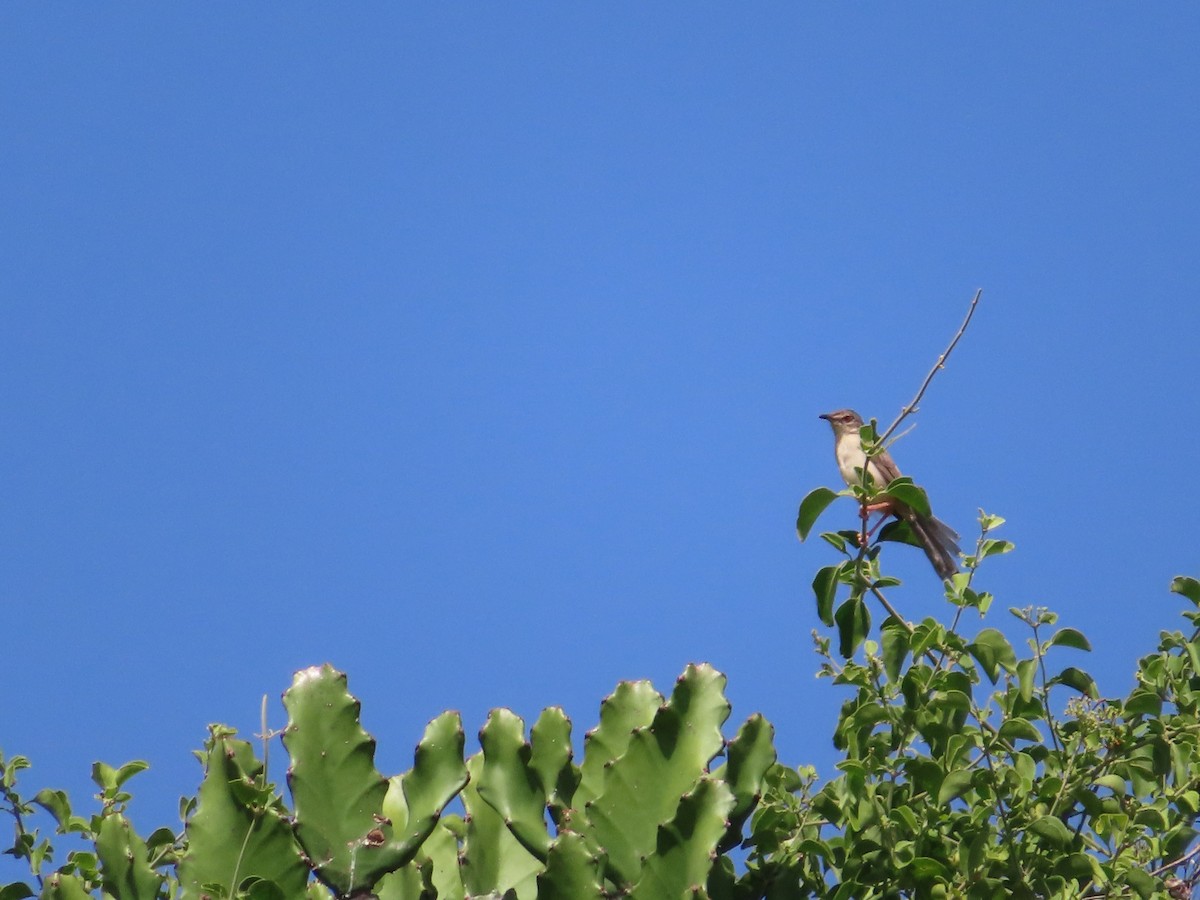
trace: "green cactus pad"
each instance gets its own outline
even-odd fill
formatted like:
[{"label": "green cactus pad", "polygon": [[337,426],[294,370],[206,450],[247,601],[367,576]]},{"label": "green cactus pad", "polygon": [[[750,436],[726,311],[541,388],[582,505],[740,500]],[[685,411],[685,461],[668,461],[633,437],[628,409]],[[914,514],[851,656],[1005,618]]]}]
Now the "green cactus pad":
[{"label": "green cactus pad", "polygon": [[214,727],[202,757],[206,773],[199,791],[197,808],[186,824],[187,849],[178,867],[183,900],[198,900],[208,893],[204,885],[219,885],[228,896],[248,877],[274,882],[289,898],[303,893],[310,871],[302,860],[285,816],[287,812],[273,786],[263,781],[263,765],[256,758],[249,743],[235,738],[232,730]]}]

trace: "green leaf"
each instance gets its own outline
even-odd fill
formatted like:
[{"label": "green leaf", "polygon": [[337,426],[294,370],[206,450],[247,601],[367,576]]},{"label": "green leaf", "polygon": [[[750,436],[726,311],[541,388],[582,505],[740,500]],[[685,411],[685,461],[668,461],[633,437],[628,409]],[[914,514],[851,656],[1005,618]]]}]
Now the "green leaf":
[{"label": "green leaf", "polygon": [[839,633],[839,648],[843,657],[850,659],[869,633],[870,617],[866,606],[861,597],[851,597],[838,608],[835,614],[835,619]]},{"label": "green leaf", "polygon": [[1094,680],[1089,674],[1075,667],[1066,667],[1059,675],[1052,679],[1050,683],[1060,683],[1073,688],[1086,696],[1095,699],[1099,696]]},{"label": "green leaf", "polygon": [[910,649],[911,633],[907,624],[890,615],[881,628],[882,657],[885,671],[890,682],[897,682],[900,676],[900,671]]},{"label": "green leaf", "polygon": [[841,532],[822,532],[820,537],[840,552],[846,552],[848,538]]},{"label": "green leaf", "polygon": [[829,488],[819,487],[810,492],[802,501],[799,507],[796,526],[798,535],[802,542],[806,539],[819,516],[837,498],[838,494]]},{"label": "green leaf", "polygon": [[940,881],[948,880],[950,876],[949,870],[940,862],[930,857],[916,857],[907,869],[917,882]]},{"label": "green leaf", "polygon": [[838,578],[843,566],[840,564],[821,568],[817,573],[812,584],[816,597],[818,617],[823,624],[830,626],[834,625],[833,606],[839,582]]},{"label": "green leaf", "polygon": [[1146,872],[1140,869],[1130,868],[1123,873],[1124,880],[1142,900],[1149,900],[1159,895],[1160,885],[1158,880]]},{"label": "green leaf", "polygon": [[1118,796],[1124,796],[1127,790],[1127,785],[1125,779],[1118,775],[1112,774],[1107,774],[1096,777],[1095,785],[1108,788]]},{"label": "green leaf", "polygon": [[917,547],[923,546],[908,522],[902,519],[895,519],[884,525],[877,534],[877,540],[882,542],[886,541],[905,544]]},{"label": "green leaf", "polygon": [[1170,585],[1171,591],[1182,595],[1200,607],[1200,581],[1194,578],[1186,576],[1177,576],[1172,581]]},{"label": "green leaf", "polygon": [[1003,723],[998,732],[999,737],[1009,741],[1020,739],[1040,743],[1043,739],[1041,734],[1034,725],[1024,718],[1010,718]]},{"label": "green leaf", "polygon": [[1020,698],[1027,703],[1032,699],[1037,669],[1037,661],[1031,658],[1018,661],[1016,668]]},{"label": "green leaf", "polygon": [[1145,715],[1156,717],[1161,714],[1163,701],[1159,695],[1151,690],[1140,689],[1132,692],[1124,704],[1123,711],[1126,716]]},{"label": "green leaf", "polygon": [[889,483],[886,490],[881,496],[891,498],[908,507],[920,515],[926,516],[931,515],[929,502],[925,491],[914,483],[910,477],[902,476]]},{"label": "green leaf", "polygon": [[1029,827],[1030,831],[1057,849],[1065,849],[1071,845],[1073,838],[1070,830],[1058,817],[1047,815],[1031,823]]},{"label": "green leaf", "polygon": [[1081,650],[1090,652],[1092,648],[1086,637],[1079,631],[1073,628],[1062,628],[1052,636],[1049,642],[1049,646],[1066,646]]},{"label": "green leaf", "polygon": [[1016,668],[1016,657],[1012,647],[1005,636],[999,630],[992,628],[985,628],[978,633],[974,641],[967,648],[971,655],[976,659],[987,674],[992,683],[996,683],[1001,668],[1011,672]]},{"label": "green leaf", "polygon": [[967,769],[960,769],[947,773],[939,788],[937,801],[939,805],[944,805],[959,797],[971,787],[973,772]]},{"label": "green leaf", "polygon": [[986,539],[981,542],[978,557],[981,560],[991,556],[1005,554],[1012,551],[1016,546],[1012,543],[1006,540]]}]

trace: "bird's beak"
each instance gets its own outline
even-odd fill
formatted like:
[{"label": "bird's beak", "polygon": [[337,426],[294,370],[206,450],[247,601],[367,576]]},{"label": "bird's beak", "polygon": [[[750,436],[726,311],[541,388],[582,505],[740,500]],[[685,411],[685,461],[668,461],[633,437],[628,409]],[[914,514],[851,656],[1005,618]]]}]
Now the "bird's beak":
[{"label": "bird's beak", "polygon": [[820,413],[819,418],[828,421],[830,421],[831,417],[831,414],[821,414]]}]

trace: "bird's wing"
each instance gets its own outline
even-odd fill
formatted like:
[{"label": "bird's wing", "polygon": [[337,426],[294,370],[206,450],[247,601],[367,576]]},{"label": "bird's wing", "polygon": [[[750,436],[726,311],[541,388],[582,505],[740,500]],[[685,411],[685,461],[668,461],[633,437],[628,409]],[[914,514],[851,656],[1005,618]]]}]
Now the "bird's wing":
[{"label": "bird's wing", "polygon": [[878,471],[882,479],[881,487],[885,487],[893,480],[901,475],[900,471],[891,456],[887,451],[883,451],[873,457],[872,460],[873,465]]}]

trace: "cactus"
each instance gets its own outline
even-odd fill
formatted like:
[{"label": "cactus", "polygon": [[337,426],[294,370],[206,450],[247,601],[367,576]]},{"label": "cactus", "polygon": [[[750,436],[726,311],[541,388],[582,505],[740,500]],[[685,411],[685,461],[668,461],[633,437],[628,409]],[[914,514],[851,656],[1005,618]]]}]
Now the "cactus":
[{"label": "cactus", "polygon": [[202,757],[206,771],[199,792],[197,809],[185,827],[189,845],[178,867],[183,900],[199,900],[204,897],[231,897],[246,878],[272,882],[288,898],[302,893],[310,871],[301,858],[286,818],[287,811],[273,785],[266,782],[264,768],[247,742],[235,739],[233,730],[214,726]]},{"label": "cactus", "polygon": [[123,814],[115,813],[102,818],[96,837],[96,850],[102,866],[104,890],[119,900],[155,900],[163,878],[150,867],[146,844],[134,831],[129,821]]},{"label": "cactus", "polygon": [[408,864],[432,829],[445,804],[461,789],[466,777],[462,764],[462,731],[456,715],[449,713],[430,723],[411,772],[390,781],[374,768],[374,740],[360,727],[358,701],[347,692],[345,675],[327,665],[300,671],[283,699],[291,719],[282,736],[293,763],[287,773],[295,808],[295,834],[318,878],[341,897],[369,892],[383,876]]},{"label": "cactus", "polygon": [[[214,725],[201,757],[205,770],[197,801],[183,804],[186,826],[182,846],[163,828],[142,842],[122,812],[128,797],[122,786],[144,763],[95,770],[106,812],[95,820],[96,855],[80,854],[71,865],[47,877],[40,896],[57,900],[86,900],[98,888],[114,900],[302,900],[601,900],[622,895],[641,900],[711,897],[723,900],[761,896],[725,854],[741,842],[743,825],[759,802],[766,772],[774,763],[771,726],[760,716],[751,716],[727,745],[720,731],[730,712],[722,675],[708,665],[688,666],[667,701],[647,682],[623,682],[601,705],[600,724],[585,737],[583,759],[575,765],[571,722],[559,708],[544,709],[527,735],[523,720],[508,710],[493,710],[479,733],[480,751],[464,762],[464,734],[457,713],[445,713],[428,723],[409,772],[386,779],[374,766],[374,739],[361,727],[359,702],[348,692],[345,675],[325,666],[300,671],[283,699],[290,718],[282,734],[291,762],[287,775],[293,807],[290,811],[250,746],[231,729]],[[42,791],[36,801],[57,819],[61,833],[92,827],[72,812],[62,792]],[[442,813],[457,795],[464,815]],[[13,899],[30,895],[20,884],[8,887]],[[165,869],[177,860],[177,884]]]},{"label": "cactus", "polygon": [[[602,704],[600,725],[589,736],[582,765],[575,770],[569,752],[569,721],[557,711],[544,712],[526,744],[521,719],[506,711],[494,711],[480,735],[483,761],[478,770],[477,796],[491,806],[523,849],[541,863],[537,894],[513,881],[476,879],[472,887],[497,891],[515,886],[519,897],[601,897],[619,890],[637,897],[676,897],[704,885],[717,855],[740,842],[741,827],[758,801],[765,773],[775,760],[770,725],[759,715],[748,720],[726,749],[727,762],[710,775],[707,766],[726,746],[719,730],[731,709],[723,693],[725,678],[709,666],[688,666],[667,703],[646,682],[624,683]],[[547,808],[560,828],[552,840],[544,821]]]}]

